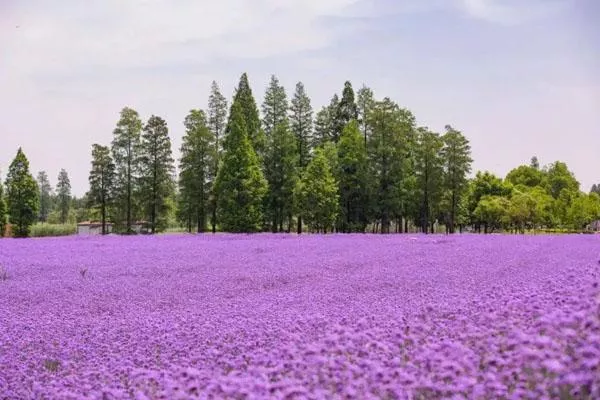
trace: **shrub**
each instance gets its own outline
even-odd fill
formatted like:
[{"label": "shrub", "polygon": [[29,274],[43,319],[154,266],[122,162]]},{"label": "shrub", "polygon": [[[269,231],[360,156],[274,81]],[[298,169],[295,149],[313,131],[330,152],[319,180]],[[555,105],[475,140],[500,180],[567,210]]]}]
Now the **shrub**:
[{"label": "shrub", "polygon": [[74,235],[77,231],[77,226],[73,224],[55,224],[39,223],[32,226],[31,231],[31,237],[40,237],[61,236]]}]

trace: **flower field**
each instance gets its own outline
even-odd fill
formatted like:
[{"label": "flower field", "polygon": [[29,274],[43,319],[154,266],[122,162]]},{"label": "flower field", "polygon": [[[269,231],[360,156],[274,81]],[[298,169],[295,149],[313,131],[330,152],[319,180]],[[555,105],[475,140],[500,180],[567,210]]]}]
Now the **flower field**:
[{"label": "flower field", "polygon": [[361,235],[301,236],[167,235],[136,237],[74,237],[0,241],[0,268],[6,272],[0,283],[0,399],[173,399],[202,398],[261,399],[265,398],[434,399],[438,398],[507,399],[600,399],[600,239],[596,236],[381,236]]}]

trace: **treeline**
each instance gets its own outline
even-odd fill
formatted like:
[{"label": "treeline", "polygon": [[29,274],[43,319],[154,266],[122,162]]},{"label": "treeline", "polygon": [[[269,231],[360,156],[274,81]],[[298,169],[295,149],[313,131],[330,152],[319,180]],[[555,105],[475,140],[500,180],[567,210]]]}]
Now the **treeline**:
[{"label": "treeline", "polygon": [[[168,126],[164,119],[154,115],[144,122],[136,111],[127,107],[122,110],[110,143],[92,145],[92,163],[89,178],[90,189],[83,200],[85,208],[77,217],[115,223],[116,232],[131,232],[135,220],[148,220],[151,232],[159,232],[174,224],[183,225],[187,231],[272,232],[431,232],[443,230],[449,233],[466,229],[484,232],[546,228],[583,229],[600,216],[600,184],[589,195],[581,192],[577,181],[564,163],[558,161],[541,168],[535,156],[530,164],[517,167],[503,179],[488,172],[479,172],[471,180],[471,148],[465,136],[448,124],[442,134],[417,125],[414,115],[388,98],[376,99],[372,90],[365,86],[355,92],[350,82],[345,82],[341,95],[335,94],[328,104],[315,113],[302,82],[297,84],[290,99],[276,77],[272,75],[259,111],[247,75],[243,73],[230,105],[214,81],[206,110],[192,109],[183,122],[184,132],[179,161],[173,158]],[[65,196],[51,194],[41,172],[37,182],[29,175],[26,158],[20,150],[6,179],[9,221],[18,226],[25,208],[31,222],[59,213],[61,223],[67,216]],[[15,198],[14,180],[29,191]],[[3,203],[0,199],[0,216],[5,215]],[[28,232],[19,228],[13,232],[20,235]]]}]

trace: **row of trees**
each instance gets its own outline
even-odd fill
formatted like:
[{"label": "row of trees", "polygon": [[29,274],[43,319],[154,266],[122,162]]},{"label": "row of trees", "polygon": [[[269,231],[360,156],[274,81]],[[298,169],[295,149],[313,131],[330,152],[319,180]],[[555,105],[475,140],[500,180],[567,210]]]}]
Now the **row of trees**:
[{"label": "row of trees", "polygon": [[54,192],[45,171],[39,171],[36,181],[30,171],[29,161],[20,147],[10,166],[5,183],[6,189],[6,194],[1,183],[0,186],[0,238],[5,231],[6,223],[10,222],[14,227],[12,231],[15,237],[29,237],[30,226],[35,222],[51,222],[65,224],[69,220],[71,205],[74,200],[71,195],[71,186],[68,174],[64,169],[60,170],[57,181],[56,192]]},{"label": "row of trees", "polygon": [[[230,105],[214,81],[206,110],[192,109],[182,123],[185,129],[176,176],[167,123],[154,114],[144,123],[136,111],[127,107],[122,110],[109,146],[98,144],[92,145],[92,166],[89,177],[90,189],[86,196],[90,217],[115,222],[120,232],[130,232],[133,221],[140,219],[149,221],[152,232],[162,231],[174,217],[189,231],[219,230],[233,232],[283,231],[342,232],[402,232],[416,229],[430,233],[443,226],[449,234],[467,227],[486,232],[502,229],[521,231],[526,229],[566,227],[581,229],[600,216],[598,193],[585,194],[580,191],[579,184],[564,163],[557,162],[541,168],[537,160],[512,170],[504,180],[488,172],[479,172],[470,180],[472,158],[469,142],[461,132],[448,125],[442,134],[417,125],[414,115],[388,98],[376,99],[372,90],[364,85],[355,93],[351,83],[345,82],[341,95],[335,94],[329,103],[314,114],[310,99],[302,83],[298,83],[290,100],[276,77],[272,75],[259,111],[247,75],[243,73]],[[600,192],[596,184],[592,192]]]}]

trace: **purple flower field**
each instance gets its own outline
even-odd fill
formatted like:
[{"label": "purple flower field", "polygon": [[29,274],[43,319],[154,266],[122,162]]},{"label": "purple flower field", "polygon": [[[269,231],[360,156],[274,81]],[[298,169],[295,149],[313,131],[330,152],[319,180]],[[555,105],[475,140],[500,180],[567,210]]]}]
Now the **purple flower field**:
[{"label": "purple flower field", "polygon": [[372,236],[368,235],[294,236],[261,235],[167,236],[0,240],[0,266],[7,271],[7,279],[0,279],[0,399],[145,399],[226,398],[241,399],[286,398],[414,399],[457,398],[487,399],[600,398],[600,237],[592,235],[568,236]]}]

